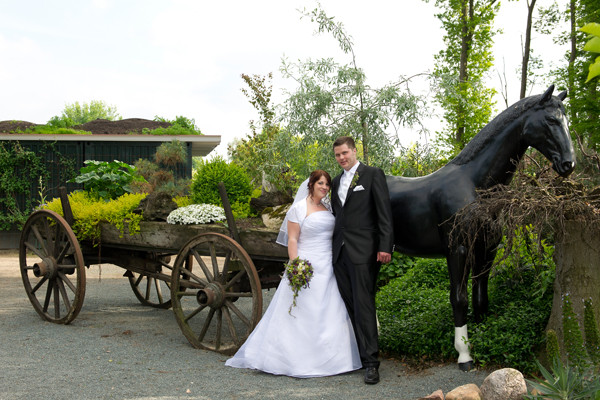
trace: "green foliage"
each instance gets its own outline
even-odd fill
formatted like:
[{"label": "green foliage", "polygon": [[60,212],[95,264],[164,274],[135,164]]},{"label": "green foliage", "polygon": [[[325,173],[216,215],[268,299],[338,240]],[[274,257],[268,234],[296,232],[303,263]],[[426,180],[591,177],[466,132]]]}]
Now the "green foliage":
[{"label": "green foliage", "polygon": [[435,4],[441,10],[437,15],[445,31],[444,40],[445,46],[435,57],[436,63],[432,76],[436,102],[444,109],[444,120],[446,125],[442,132],[438,132],[437,141],[439,147],[452,149],[457,154],[489,121],[492,114],[494,90],[485,86],[487,74],[493,64],[492,44],[496,31],[493,27],[495,17],[501,3],[485,0],[476,0],[469,3],[472,9],[462,1],[436,0]]},{"label": "green foliage", "polygon": [[[516,231],[510,248],[505,240],[500,244],[496,257],[495,265],[489,279],[489,313],[482,323],[474,325],[469,338],[473,349],[472,355],[477,362],[483,365],[494,364],[504,365],[516,368],[526,373],[535,370],[534,360],[543,343],[544,331],[550,316],[553,293],[552,287],[555,274],[555,265],[552,259],[554,248],[543,240],[539,240],[532,227],[528,226]],[[537,246],[541,246],[542,252],[538,251]]]},{"label": "green foliage", "polygon": [[[597,54],[588,51],[584,51],[584,47],[589,40],[588,34],[578,28],[598,22],[598,11],[600,7],[600,0],[573,0],[563,11],[555,7],[545,11],[549,16],[546,29],[554,34],[554,41],[559,44],[564,45],[565,52],[562,58],[557,57],[557,61],[547,80],[557,86],[561,90],[567,90],[569,96],[565,106],[570,124],[569,127],[571,132],[580,136],[585,146],[598,151],[600,144],[600,132],[597,128],[597,122],[600,117],[600,79],[588,79],[591,65],[596,65]],[[567,25],[567,30],[562,28]]]},{"label": "green foliage", "polygon": [[388,284],[390,280],[399,277],[403,276],[407,271],[414,267],[417,260],[413,257],[407,256],[398,252],[393,252],[391,262],[381,265],[378,276],[378,286],[384,286]]},{"label": "green foliage", "polygon": [[575,400],[583,399],[600,400],[600,379],[592,373],[586,373],[576,368],[571,367],[562,363],[559,358],[555,358],[552,367],[552,372],[547,371],[538,361],[537,366],[543,377],[532,381],[528,380],[529,385],[540,393],[535,395],[529,394],[524,397],[527,399],[537,399],[542,400],[546,399]]},{"label": "green foliage", "polygon": [[550,329],[546,332],[546,347],[547,359],[552,360],[560,358],[560,349],[559,342],[557,334],[554,330]]},{"label": "green foliage", "polygon": [[200,162],[197,170],[192,180],[190,195],[195,204],[211,204],[223,206],[220,196],[218,185],[220,181],[224,183],[232,210],[236,218],[242,218],[247,217],[250,212],[249,202],[252,191],[252,187],[248,176],[243,169],[234,163],[227,163],[222,157],[215,157],[214,159]]},{"label": "green foliage", "polygon": [[38,125],[28,128],[24,130],[19,129],[15,129],[10,131],[11,133],[26,134],[46,134],[50,135],[67,134],[87,135],[91,135],[91,132],[87,131],[73,129],[65,127],[58,127],[55,125],[49,125]]},{"label": "green foliage", "polygon": [[[25,149],[17,142],[1,142],[0,148],[0,230],[7,230],[12,228],[16,225],[18,227],[22,226],[35,206],[37,205],[36,200],[30,197],[31,190],[33,182],[45,182],[48,177],[48,171],[45,166],[44,160],[33,152]],[[18,200],[19,197],[23,197],[25,201],[24,207],[20,206]]]},{"label": "green foliage", "polygon": [[161,117],[155,116],[154,121],[165,122],[171,123],[171,126],[164,128],[160,127],[152,130],[146,128],[142,130],[142,134],[163,135],[203,135],[199,128],[195,124],[195,120],[182,116],[176,116],[175,120],[170,120]]},{"label": "green foliage", "polygon": [[[386,266],[396,265],[400,277],[393,279],[379,290],[376,297],[378,316],[381,326],[379,339],[381,350],[414,356],[428,356],[432,358],[448,358],[454,356],[452,310],[449,300],[449,279],[445,261],[441,259],[411,259],[395,253],[393,261]],[[407,261],[406,265],[401,261]]]},{"label": "green foliage", "polygon": [[115,160],[111,162],[87,160],[83,163],[87,165],[80,169],[80,175],[70,181],[84,185],[84,187],[93,197],[105,200],[115,199],[127,192],[129,193],[133,192],[130,186],[133,182],[140,181],[144,181],[143,177],[136,173],[136,168],[126,163]]},{"label": "green foliage", "polygon": [[532,372],[535,366],[534,361],[539,350],[543,344],[544,332],[550,313],[550,306],[545,309],[533,305],[528,298],[522,299],[518,298],[512,302],[499,304],[494,302],[490,315],[480,324],[469,325],[470,331],[470,342],[472,346],[472,356],[481,366],[492,365],[499,365],[512,367],[526,373]]},{"label": "green foliage", "polygon": [[586,349],[592,363],[600,370],[600,340],[599,336],[598,325],[595,318],[594,311],[591,299],[586,299],[584,302],[584,322],[585,344]]},{"label": "green foliage", "polygon": [[[596,23],[589,23],[579,29],[583,32],[590,34],[591,36],[582,50],[594,53],[600,53],[600,24]],[[592,79],[600,75],[600,56],[595,59],[595,61],[589,65],[589,72],[587,77],[586,82],[588,82]]]},{"label": "green foliage", "polygon": [[133,192],[142,193],[163,192],[171,194],[173,196],[183,196],[189,192],[190,179],[175,179],[173,170],[187,162],[187,150],[184,144],[176,139],[162,144],[158,147],[154,156],[154,162],[146,159],[139,159],[134,165],[138,174],[145,178],[143,180],[131,183],[131,188]]},{"label": "green foliage", "polygon": [[[142,215],[133,212],[137,207],[146,194],[131,194],[127,193],[113,200],[107,201],[95,197],[84,191],[78,191],[68,194],[69,200],[75,221],[72,228],[78,239],[79,240],[87,240],[98,241],[100,238],[100,222],[107,222],[118,228],[122,234],[126,233],[133,234],[139,232],[139,224],[143,217]],[[43,207],[63,215],[62,206],[59,198],[56,198]]]},{"label": "green foliage", "polygon": [[395,176],[416,177],[426,175],[436,171],[449,161],[438,151],[427,145],[417,143],[408,148],[401,148],[400,153],[396,160],[393,164],[390,173]]},{"label": "green foliage", "polygon": [[[479,365],[499,365],[517,368],[525,372],[533,371],[535,357],[544,341],[544,330],[550,315],[553,293],[551,289],[554,276],[554,265],[552,261],[552,247],[545,244],[546,253],[541,257],[527,242],[536,243],[538,238],[526,229],[520,232],[521,240],[516,238],[511,249],[505,249],[507,244],[503,243],[494,271],[489,280],[490,310],[483,322],[476,324],[469,323],[469,338],[472,348],[471,355]],[[449,296],[449,279],[445,259],[413,259],[395,254],[391,263],[381,267],[380,278],[382,283],[395,273],[399,276],[380,288],[376,298],[379,320],[381,324],[380,345],[383,350],[411,356],[427,356],[431,358],[455,358],[456,354],[453,345],[454,327]],[[504,257],[504,250],[511,256]]]},{"label": "green foliage", "polygon": [[186,162],[187,158],[187,150],[184,144],[177,140],[172,140],[174,141],[162,143],[157,149],[155,155],[155,159],[157,163],[167,166],[173,167]]},{"label": "green foliage", "polygon": [[[228,155],[231,160],[245,169],[255,187],[262,187],[264,181],[279,191],[291,193],[297,188],[303,177],[308,176],[311,171],[316,168],[315,155],[320,153],[312,145],[300,151],[299,139],[292,136],[289,131],[273,123],[275,112],[270,104],[272,91],[271,79],[272,74],[262,77],[258,75],[249,76],[242,73],[242,78],[249,88],[241,88],[243,92],[258,112],[260,117],[258,122],[250,121],[251,134],[241,140],[237,140],[228,146]],[[320,151],[328,151],[328,149],[320,149]]]},{"label": "green foliage", "polygon": [[378,292],[376,297],[378,314],[378,318],[381,325],[379,339],[380,348],[385,351],[417,357],[426,356],[437,359],[454,357],[453,338],[454,331],[453,326],[452,312],[447,289],[436,287],[422,287],[410,281],[409,277],[405,276],[392,280]]},{"label": "green foliage", "polygon": [[64,181],[74,176],[74,160],[64,157],[55,147],[55,143],[44,143],[36,153],[21,146],[19,141],[0,143],[0,230],[6,230],[14,228],[21,228],[35,207],[45,202],[45,198],[48,188],[48,181],[51,174],[56,177],[58,181]]},{"label": "green foliage", "polygon": [[98,119],[117,120],[121,119],[115,106],[109,106],[103,101],[93,100],[89,103],[78,104],[79,102],[65,105],[65,108],[62,112],[61,116],[54,116],[48,121],[48,125],[53,127],[66,128],[86,123]]},{"label": "green foliage", "polygon": [[510,248],[507,248],[508,244],[505,237],[498,248],[495,261],[495,267],[492,273],[492,278],[497,283],[489,287],[490,295],[503,303],[508,303],[521,296],[534,302],[536,306],[541,306],[550,302],[553,294],[553,286],[556,267],[553,259],[554,247],[544,239],[540,240],[531,225],[516,229]]},{"label": "green foliage", "polygon": [[578,366],[582,366],[587,364],[585,347],[584,346],[583,339],[579,324],[571,303],[570,297],[567,293],[562,296],[563,318],[562,322],[563,332],[563,339],[565,351],[570,365]]}]

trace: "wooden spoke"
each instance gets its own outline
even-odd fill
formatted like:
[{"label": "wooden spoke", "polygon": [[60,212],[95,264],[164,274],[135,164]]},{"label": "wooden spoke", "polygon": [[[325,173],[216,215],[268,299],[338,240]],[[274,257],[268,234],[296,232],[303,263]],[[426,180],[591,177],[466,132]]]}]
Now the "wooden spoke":
[{"label": "wooden spoke", "polygon": [[[194,249],[192,249],[192,253],[194,257],[199,264],[205,276],[208,281],[209,282],[213,281],[213,278],[208,268],[198,252]],[[214,245],[211,250],[212,251],[214,251]]]}]

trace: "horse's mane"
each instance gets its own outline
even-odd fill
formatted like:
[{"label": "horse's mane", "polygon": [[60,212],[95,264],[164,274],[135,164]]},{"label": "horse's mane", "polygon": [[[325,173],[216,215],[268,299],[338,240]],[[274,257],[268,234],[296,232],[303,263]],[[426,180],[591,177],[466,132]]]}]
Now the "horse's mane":
[{"label": "horse's mane", "polygon": [[[481,130],[465,147],[450,163],[452,164],[461,165],[470,161],[479,153],[482,148],[486,147],[487,143],[507,126],[514,121],[531,108],[538,104],[542,95],[535,95],[520,100],[508,108],[498,115]],[[556,101],[553,97],[551,101]]]}]

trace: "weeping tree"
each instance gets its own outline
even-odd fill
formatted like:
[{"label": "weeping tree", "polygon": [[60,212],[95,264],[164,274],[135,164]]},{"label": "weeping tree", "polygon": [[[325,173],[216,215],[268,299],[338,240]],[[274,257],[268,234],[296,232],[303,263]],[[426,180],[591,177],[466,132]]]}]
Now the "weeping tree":
[{"label": "weeping tree", "polygon": [[[318,167],[332,171],[338,168],[331,151],[331,145],[337,136],[346,135],[354,137],[362,155],[362,159],[366,164],[377,165],[388,172],[394,160],[394,154],[399,145],[399,129],[404,126],[417,126],[422,131],[421,117],[425,111],[425,104],[422,98],[412,93],[409,87],[410,78],[402,77],[379,88],[375,88],[369,85],[365,72],[359,66],[353,46],[352,38],[345,30],[343,24],[328,16],[319,5],[315,10],[302,12],[302,18],[308,18],[317,25],[316,33],[328,33],[336,40],[339,47],[348,58],[348,62],[342,65],[329,58],[301,61],[294,63],[284,60],[281,69],[284,77],[297,81],[297,89],[293,92],[286,92],[287,98],[282,106],[282,120],[286,125],[286,133],[297,140],[297,146],[292,150],[302,152],[308,149],[316,156],[310,160],[315,163],[308,168]],[[286,146],[289,141],[282,141],[281,145]],[[285,154],[285,149],[280,149],[280,154]]]}]

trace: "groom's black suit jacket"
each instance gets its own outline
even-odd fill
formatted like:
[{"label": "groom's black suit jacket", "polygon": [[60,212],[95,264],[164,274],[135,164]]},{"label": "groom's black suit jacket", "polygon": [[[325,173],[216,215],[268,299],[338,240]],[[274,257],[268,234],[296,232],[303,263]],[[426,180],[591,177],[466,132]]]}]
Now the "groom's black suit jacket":
[{"label": "groom's black suit jacket", "polygon": [[[337,262],[343,243],[349,256],[355,264],[362,264],[375,263],[377,252],[382,251],[392,254],[393,245],[393,233],[392,214],[389,193],[384,173],[381,169],[364,165],[360,163],[357,169],[358,180],[349,187],[345,203],[342,207],[338,194],[342,174],[335,177],[332,183],[332,206],[335,217],[335,226],[333,236],[333,262]],[[359,190],[362,185],[363,190]]]}]

